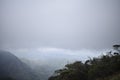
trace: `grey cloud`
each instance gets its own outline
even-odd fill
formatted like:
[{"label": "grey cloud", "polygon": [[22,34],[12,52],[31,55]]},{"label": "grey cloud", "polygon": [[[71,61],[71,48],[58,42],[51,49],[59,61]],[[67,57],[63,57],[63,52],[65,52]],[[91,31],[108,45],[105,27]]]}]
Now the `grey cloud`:
[{"label": "grey cloud", "polygon": [[0,17],[1,17],[0,22],[0,48],[4,49],[9,48],[15,48],[13,49],[20,48],[28,48],[49,47],[55,47],[59,48],[76,49],[87,48],[94,49],[109,48],[111,45],[120,43],[120,8],[119,10],[120,1],[118,0],[105,0],[107,1],[101,0],[50,0],[25,0],[27,1],[21,0],[10,0],[12,1],[6,0],[1,0]]}]

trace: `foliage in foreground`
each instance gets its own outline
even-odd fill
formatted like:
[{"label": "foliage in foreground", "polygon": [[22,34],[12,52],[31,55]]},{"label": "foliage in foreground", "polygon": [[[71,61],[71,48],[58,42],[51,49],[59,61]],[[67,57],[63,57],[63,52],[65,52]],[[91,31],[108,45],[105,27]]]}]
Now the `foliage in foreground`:
[{"label": "foliage in foreground", "polygon": [[66,66],[62,69],[58,70],[55,71],[55,75],[51,76],[49,79],[50,80],[120,80],[120,53],[115,53],[113,54],[109,53],[109,54],[101,56],[101,57],[90,59],[88,60],[84,63],[80,62],[82,61],[77,61],[71,64],[70,64],[64,65]]}]

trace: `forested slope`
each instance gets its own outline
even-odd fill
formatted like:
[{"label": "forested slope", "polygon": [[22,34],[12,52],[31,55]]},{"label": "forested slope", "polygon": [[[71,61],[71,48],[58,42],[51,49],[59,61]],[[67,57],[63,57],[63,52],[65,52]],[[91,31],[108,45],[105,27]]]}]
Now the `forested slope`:
[{"label": "forested slope", "polygon": [[120,80],[120,53],[118,52],[116,52],[112,53],[111,51],[109,52],[105,55],[104,55],[94,58],[86,60],[86,62],[82,63],[84,62],[79,61],[73,62],[75,63],[64,65],[66,66],[62,69],[58,70],[55,71],[54,75],[49,78],[49,80]]}]

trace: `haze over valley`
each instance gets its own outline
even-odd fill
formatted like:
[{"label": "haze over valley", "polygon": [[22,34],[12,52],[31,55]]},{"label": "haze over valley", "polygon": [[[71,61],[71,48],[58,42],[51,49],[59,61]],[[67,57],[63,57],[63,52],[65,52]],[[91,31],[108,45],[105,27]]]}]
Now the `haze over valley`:
[{"label": "haze over valley", "polygon": [[[83,71],[85,76],[82,80],[100,80],[99,77],[92,76],[94,73],[99,75],[99,69],[101,63],[105,63],[111,61],[108,65],[113,66],[109,64],[117,63],[119,55],[115,55],[119,53],[120,35],[120,0],[0,0],[0,80],[49,80],[70,80],[68,77],[73,73],[80,76],[77,72],[71,71],[71,67],[70,69],[67,65],[67,70],[65,65],[70,64],[74,70],[74,66],[78,67],[82,66],[85,70]],[[113,79],[115,75],[119,76],[120,73],[115,71],[120,70],[116,66],[119,64],[115,64],[113,71],[110,72],[111,74],[103,75],[100,77],[105,77],[105,79],[110,80],[109,77],[112,73]],[[68,72],[64,78],[62,78],[64,75],[60,72],[62,71]],[[91,61],[86,68],[86,61]],[[86,74],[87,71],[89,71],[93,74]],[[104,68],[107,70],[105,64],[102,64]],[[71,77],[76,80],[80,78],[75,77]],[[58,69],[57,76],[53,77],[54,74],[55,76]],[[85,77],[90,77],[90,79],[85,79]],[[95,60],[98,65],[94,64]],[[79,70],[79,68],[75,68],[75,69]],[[58,76],[58,74],[62,74],[62,75]],[[115,50],[116,52],[111,52]],[[117,75],[114,72],[118,73]],[[82,62],[75,62],[80,61]],[[115,56],[115,61],[114,59]]]}]

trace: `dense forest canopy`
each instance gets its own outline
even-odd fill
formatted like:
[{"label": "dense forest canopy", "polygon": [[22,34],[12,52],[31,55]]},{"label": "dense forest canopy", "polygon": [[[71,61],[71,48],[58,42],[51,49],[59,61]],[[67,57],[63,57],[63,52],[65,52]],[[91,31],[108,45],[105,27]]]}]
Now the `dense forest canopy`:
[{"label": "dense forest canopy", "polygon": [[99,57],[91,58],[85,61],[84,63],[80,61],[76,61],[76,62],[70,64],[66,64],[64,68],[62,69],[56,70],[53,76],[50,77],[49,80],[120,80],[120,51],[119,49],[120,45],[113,45],[114,50],[112,51],[106,52],[108,53]]}]

